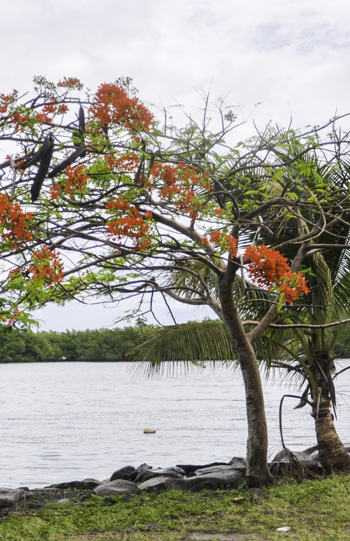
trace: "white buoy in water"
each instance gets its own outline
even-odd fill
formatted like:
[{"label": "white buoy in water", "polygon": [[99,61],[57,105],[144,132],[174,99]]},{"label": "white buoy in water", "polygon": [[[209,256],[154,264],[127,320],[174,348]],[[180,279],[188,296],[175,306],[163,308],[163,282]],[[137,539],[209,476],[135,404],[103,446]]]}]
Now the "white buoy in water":
[{"label": "white buoy in water", "polygon": [[144,429],[144,434],[152,434],[156,433],[156,429],[151,427],[148,427]]}]

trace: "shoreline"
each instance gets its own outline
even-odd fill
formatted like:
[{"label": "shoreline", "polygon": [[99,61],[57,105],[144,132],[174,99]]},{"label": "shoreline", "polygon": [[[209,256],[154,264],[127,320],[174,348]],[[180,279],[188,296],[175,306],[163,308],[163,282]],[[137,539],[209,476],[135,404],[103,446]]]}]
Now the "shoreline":
[{"label": "shoreline", "polygon": [[[169,467],[157,467],[144,463],[136,467],[130,465],[124,466],[113,472],[110,477],[103,480],[99,480],[91,477],[80,480],[63,481],[40,487],[32,487],[24,486],[13,488],[0,486],[0,507],[1,505],[1,493],[8,491],[9,494],[19,491],[28,493],[56,489],[60,490],[71,489],[92,490],[110,484],[117,480],[124,480],[139,485],[151,479],[161,480],[176,479],[187,482],[188,486],[193,485],[193,481],[188,482],[190,478],[206,476],[205,480],[219,488],[231,484],[236,485],[238,478],[240,483],[244,481],[247,485],[254,486],[254,478],[248,481],[245,475],[245,459],[241,457],[234,457],[228,462],[217,461],[204,464],[179,464]],[[305,479],[323,475],[323,469],[318,459],[318,446],[314,446],[301,452],[280,451],[269,464],[270,469],[276,477],[295,477],[298,472],[294,464],[296,462],[300,464],[301,469],[305,470]],[[230,478],[231,473],[241,473],[234,480]],[[157,483],[153,482],[152,488],[156,487]],[[20,493],[19,497],[26,495]]]}]

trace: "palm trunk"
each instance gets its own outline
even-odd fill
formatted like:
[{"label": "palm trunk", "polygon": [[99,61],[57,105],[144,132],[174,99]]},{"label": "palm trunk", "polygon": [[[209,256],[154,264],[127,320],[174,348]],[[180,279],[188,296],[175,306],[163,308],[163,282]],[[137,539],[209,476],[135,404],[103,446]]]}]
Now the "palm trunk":
[{"label": "palm trunk", "polygon": [[350,456],[339,437],[335,428],[333,416],[331,412],[332,396],[335,401],[335,392],[333,384],[332,376],[335,370],[334,363],[327,350],[324,350],[315,352],[315,357],[311,367],[318,387],[317,395],[312,397],[313,405],[313,416],[315,420],[315,428],[319,451],[319,459],[326,472],[350,472]]},{"label": "palm trunk", "polygon": [[240,365],[245,387],[248,430],[247,451],[247,467],[246,471],[248,484],[252,486],[257,485],[265,485],[272,482],[272,477],[269,469],[267,460],[268,448],[268,436],[263,394],[260,373],[254,349],[248,339],[233,302],[231,288],[222,281],[220,285],[220,297],[224,322],[227,328],[233,344],[233,347]]},{"label": "palm trunk", "polygon": [[[328,396],[321,396],[318,408],[314,406],[313,410],[313,414],[315,418],[315,425],[319,454],[319,459],[323,467],[327,473],[336,472],[350,472],[350,456],[340,439],[335,428],[333,417],[331,413],[331,402]],[[322,389],[322,394],[324,394],[325,388]]]}]

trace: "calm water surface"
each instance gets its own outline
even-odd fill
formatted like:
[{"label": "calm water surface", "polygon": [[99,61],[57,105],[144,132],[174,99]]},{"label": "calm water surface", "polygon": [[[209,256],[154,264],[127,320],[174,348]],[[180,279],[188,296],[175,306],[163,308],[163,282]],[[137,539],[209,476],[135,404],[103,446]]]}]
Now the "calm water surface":
[{"label": "calm water surface", "polygon": [[[129,464],[136,467],[145,462],[154,466],[171,466],[181,463],[207,463],[213,461],[228,461],[234,456],[245,456],[245,445],[247,434],[243,384],[241,375],[223,366],[210,367],[185,373],[178,370],[176,375],[150,379],[136,373],[128,363],[63,363],[0,364],[0,442],[0,486],[15,487],[21,486],[38,487],[53,483],[93,477],[102,480],[110,476],[116,469]],[[315,444],[314,425],[308,409],[293,410],[296,400],[286,398],[283,413],[284,436],[287,447],[295,451],[304,449]],[[278,406],[283,394],[299,393],[295,387],[270,380],[264,383],[271,456],[281,448],[278,421]],[[336,380],[339,397],[337,429],[344,443],[350,444],[350,424],[348,420],[350,377],[350,370]],[[143,435],[144,427],[156,427],[157,434]]]}]

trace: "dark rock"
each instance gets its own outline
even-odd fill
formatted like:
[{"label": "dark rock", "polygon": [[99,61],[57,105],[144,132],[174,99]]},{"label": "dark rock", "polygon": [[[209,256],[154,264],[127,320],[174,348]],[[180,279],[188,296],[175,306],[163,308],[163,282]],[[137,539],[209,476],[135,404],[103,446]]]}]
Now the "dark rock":
[{"label": "dark rock", "polygon": [[126,466],[118,470],[113,473],[109,481],[113,481],[119,479],[133,481],[135,480],[137,475],[137,471],[135,467],[131,466]]},{"label": "dark rock", "polygon": [[135,483],[127,480],[118,479],[108,483],[102,484],[95,488],[93,492],[97,495],[101,496],[105,496],[117,494],[122,494],[126,496],[130,496],[137,493],[139,489],[138,488]]},{"label": "dark rock", "polygon": [[205,481],[196,485],[191,488],[191,492],[196,493],[205,490],[216,490],[217,488],[217,484],[211,481]]},{"label": "dark rock", "polygon": [[91,478],[80,481],[74,481],[55,484],[54,484],[44,488],[47,489],[73,489],[88,490],[92,490],[96,487],[100,485],[101,485],[101,481],[99,481],[95,479],[89,479]]},{"label": "dark rock", "polygon": [[149,472],[147,471],[153,470],[153,466],[146,464],[148,463],[144,463],[142,464],[136,468],[136,472],[135,479],[133,480],[135,483],[138,476],[140,477],[144,472]]},{"label": "dark rock", "polygon": [[[231,465],[215,465],[217,466],[213,466],[199,469],[194,472],[194,475],[197,476],[212,474],[216,474],[218,472],[223,472],[241,471],[242,468],[237,468]],[[245,466],[243,469],[245,470]]]},{"label": "dark rock", "polygon": [[316,467],[321,467],[321,464],[312,458],[312,453],[309,454],[304,452],[293,452],[282,450],[274,457],[273,462],[288,463],[294,459],[300,463],[304,464],[308,466],[309,465]]},{"label": "dark rock", "polygon": [[154,477],[145,481],[139,485],[139,489],[145,491],[163,492],[167,490],[184,490],[186,485],[185,484],[185,480],[182,478],[175,478],[164,475],[162,476]]},{"label": "dark rock", "polygon": [[26,497],[27,495],[27,491],[22,489],[18,489],[0,488],[0,507],[11,507],[16,504],[23,501]]},{"label": "dark rock", "polygon": [[181,476],[185,476],[186,474],[186,472],[184,470],[177,466],[173,466],[175,467],[170,467],[165,469],[166,472],[169,473],[174,472],[180,474]]},{"label": "dark rock", "polygon": [[292,452],[288,450],[282,450],[274,457],[273,461],[269,464],[271,473],[276,476],[288,476],[298,478],[306,478],[311,475],[319,475],[322,471],[322,466],[320,462],[312,457],[312,451],[311,454],[303,452]]},{"label": "dark rock", "polygon": [[[174,478],[183,478],[184,473],[183,470],[172,468],[164,469],[160,468],[154,469],[146,469],[138,473],[137,474],[134,480],[135,483],[142,483],[150,479],[157,477],[162,477],[164,476]],[[179,473],[181,470],[183,473]]]},{"label": "dark rock", "polygon": [[303,453],[310,456],[311,455],[315,453],[316,450],[318,453],[318,445],[316,445],[311,447],[303,451]]},{"label": "dark rock", "polygon": [[319,462],[319,452],[318,448],[311,452],[310,453],[306,455],[309,456],[310,460],[312,460],[318,462]]},{"label": "dark rock", "polygon": [[229,464],[222,462],[215,462],[204,465],[178,465],[175,467],[179,468],[185,472],[186,476],[190,476],[194,474],[194,472],[200,469],[207,468],[214,466],[218,466],[227,465]]},{"label": "dark rock", "polygon": [[153,466],[146,464],[148,463],[144,463],[139,466],[138,465],[137,472],[145,471],[146,470],[153,469]]},{"label": "dark rock", "polygon": [[245,459],[239,457],[235,457],[230,460],[229,464],[232,468],[237,469],[244,472],[246,469],[246,463]]},{"label": "dark rock", "polygon": [[189,477],[185,479],[185,484],[186,488],[192,490],[196,487],[198,487],[205,482],[205,484],[210,483],[205,488],[209,487],[213,489],[228,488],[237,488],[243,484],[245,479],[243,473],[238,470],[234,469],[227,470],[216,470],[211,473],[207,473],[202,475],[196,474],[195,476]]}]

